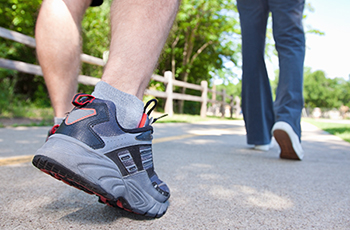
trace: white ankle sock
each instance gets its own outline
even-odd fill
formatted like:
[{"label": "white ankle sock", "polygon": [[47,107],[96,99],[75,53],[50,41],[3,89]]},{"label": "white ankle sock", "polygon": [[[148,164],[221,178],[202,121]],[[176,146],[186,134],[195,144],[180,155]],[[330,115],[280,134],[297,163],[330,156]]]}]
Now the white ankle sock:
[{"label": "white ankle sock", "polygon": [[54,117],[54,125],[60,125],[62,122],[64,118],[62,117]]},{"label": "white ankle sock", "polygon": [[144,103],[135,96],[121,91],[113,87],[105,82],[101,81],[96,84],[93,94],[92,95],[97,98],[108,100],[114,102],[115,106],[116,106],[117,116],[118,121],[123,128],[130,129],[137,128],[142,117],[144,107]]}]

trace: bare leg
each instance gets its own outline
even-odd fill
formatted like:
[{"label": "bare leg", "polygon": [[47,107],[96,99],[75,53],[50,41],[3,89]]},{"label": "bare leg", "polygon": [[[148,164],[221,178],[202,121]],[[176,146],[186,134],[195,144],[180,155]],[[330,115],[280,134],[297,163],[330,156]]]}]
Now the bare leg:
[{"label": "bare leg", "polygon": [[77,77],[79,73],[80,62],[81,44],[80,29],[81,21],[86,10],[90,4],[92,0],[44,0],[37,21],[35,35],[37,43],[37,53],[39,61],[43,71],[44,77],[50,96],[56,117],[64,117],[72,108],[70,102],[77,90]]},{"label": "bare leg", "polygon": [[165,43],[177,12],[180,0],[115,0],[112,5],[111,10],[112,37],[110,49],[110,55],[102,80],[123,92],[136,96],[140,99],[142,99],[144,91],[148,85],[150,79],[158,60],[158,58]]},{"label": "bare leg", "polygon": [[[101,201],[107,204],[119,206],[133,212],[153,217],[161,217],[166,211],[169,204],[168,199],[170,194],[168,186],[160,180],[154,170],[150,136],[151,128],[149,123],[144,128],[136,129],[137,125],[124,126],[120,121],[124,121],[131,117],[130,113],[137,114],[139,110],[134,104],[141,104],[141,109],[139,113],[142,117],[143,105],[141,98],[148,83],[175,17],[178,6],[178,0],[116,0],[112,7],[112,37],[109,60],[101,81],[96,86],[93,95],[97,96],[97,100],[85,100],[88,109],[77,107],[59,127],[56,134],[51,136],[42,148],[38,150],[33,160],[33,164],[43,171],[51,175],[55,174],[60,179],[78,188],[99,196]],[[122,107],[127,107],[127,113],[120,112]],[[75,27],[75,31],[78,35],[80,31]],[[137,124],[140,121],[139,117],[135,119]],[[123,155],[129,156],[121,161]],[[116,165],[113,165],[114,159],[120,159],[115,161]],[[79,45],[79,39],[74,41]],[[111,175],[115,175],[111,180]],[[79,167],[84,165],[88,167]]]}]

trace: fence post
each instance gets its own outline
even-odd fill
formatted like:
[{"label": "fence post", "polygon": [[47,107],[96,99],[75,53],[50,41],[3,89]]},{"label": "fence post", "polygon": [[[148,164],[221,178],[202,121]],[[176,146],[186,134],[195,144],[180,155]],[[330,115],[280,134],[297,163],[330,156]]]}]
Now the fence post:
[{"label": "fence post", "polygon": [[222,118],[226,117],[225,116],[225,112],[226,98],[226,91],[224,88],[222,91],[222,108],[221,106]]},{"label": "fence post", "polygon": [[166,93],[167,95],[165,106],[165,113],[167,113],[169,117],[172,117],[173,115],[173,83],[172,72],[170,71],[166,71],[164,74],[164,76],[167,81]]},{"label": "fence post", "polygon": [[217,91],[216,93],[216,86],[217,85],[213,84],[212,91],[212,96],[211,100],[214,102],[212,102],[213,114],[215,116],[217,116],[217,111],[218,113],[217,109],[216,96]]},{"label": "fence post", "polygon": [[[213,84],[212,91],[212,101],[216,101],[216,86],[217,85]],[[214,104],[216,102],[213,102],[213,106]]]},{"label": "fence post", "polygon": [[234,104],[234,95],[231,95],[230,100],[230,118],[233,118]]},{"label": "fence post", "polygon": [[201,86],[203,87],[202,92],[202,96],[201,94],[202,100],[201,108],[200,115],[200,116],[204,118],[205,116],[206,118],[207,108],[207,98],[208,86],[208,82],[206,81],[201,81]]},{"label": "fence post", "polygon": [[235,114],[236,118],[238,118],[240,114],[241,110],[240,104],[241,102],[240,98],[237,96],[235,96]]}]

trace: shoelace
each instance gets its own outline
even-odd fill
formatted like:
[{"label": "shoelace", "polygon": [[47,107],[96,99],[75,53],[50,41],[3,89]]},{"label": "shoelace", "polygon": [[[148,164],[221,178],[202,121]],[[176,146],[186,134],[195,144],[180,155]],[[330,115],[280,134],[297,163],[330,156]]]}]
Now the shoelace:
[{"label": "shoelace", "polygon": [[[159,102],[155,99],[151,99],[145,104],[143,113],[148,115],[150,118],[150,120],[149,124],[153,124],[154,123],[158,120],[165,117],[166,116],[168,116],[168,114],[165,114],[157,118],[156,118],[150,117],[150,116],[150,115],[157,105],[158,103]],[[95,98],[94,96],[87,94],[81,93],[79,93],[75,95],[72,101],[72,104],[77,107],[81,107],[86,104],[89,103],[91,103]],[[154,103],[150,109],[149,109],[147,108],[153,103]],[[142,122],[140,123],[144,125],[144,123]],[[146,113],[147,109],[148,109],[148,112]],[[144,120],[144,118],[141,119]],[[138,127],[143,127],[141,126],[140,126]]]},{"label": "shoelace", "polygon": [[[157,106],[158,102],[156,99],[152,99],[148,101],[145,106],[144,109],[143,113],[148,115],[150,118],[150,115],[155,108]],[[158,120],[167,116],[169,115],[167,114],[165,114],[157,118],[153,118],[152,116],[150,124],[152,124],[156,122]],[[149,109],[147,113],[146,112],[147,108],[153,103],[155,104]]]}]

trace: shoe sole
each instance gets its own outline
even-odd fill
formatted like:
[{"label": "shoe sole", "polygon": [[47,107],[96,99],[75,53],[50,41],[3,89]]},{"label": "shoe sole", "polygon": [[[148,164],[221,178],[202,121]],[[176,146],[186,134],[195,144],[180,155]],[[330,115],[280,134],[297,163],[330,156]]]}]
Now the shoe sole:
[{"label": "shoe sole", "polygon": [[268,150],[269,152],[270,147],[269,146],[265,146],[257,145],[253,147],[254,150],[267,152]]},{"label": "shoe sole", "polygon": [[288,134],[283,130],[274,130],[273,132],[273,136],[274,136],[281,149],[280,158],[284,159],[301,160],[298,155],[295,151],[293,147],[292,142]]},{"label": "shoe sole", "polygon": [[[56,161],[46,156],[36,155],[33,159],[32,163],[36,167],[45,173],[67,184],[85,192],[89,194],[94,194],[99,197],[99,201],[112,207],[118,207],[127,211],[130,212],[141,215],[158,218],[164,215],[167,210],[168,205],[168,201],[161,203],[153,199],[151,208],[145,212],[136,208],[132,208],[126,198],[122,197],[115,198],[115,197],[107,192],[100,186],[86,179],[72,171]],[[149,197],[145,198],[145,195],[140,193],[140,192],[136,186],[129,183],[129,189],[125,186],[129,193],[133,193],[135,195],[132,197],[138,199],[139,203],[143,199],[151,200]]]}]

